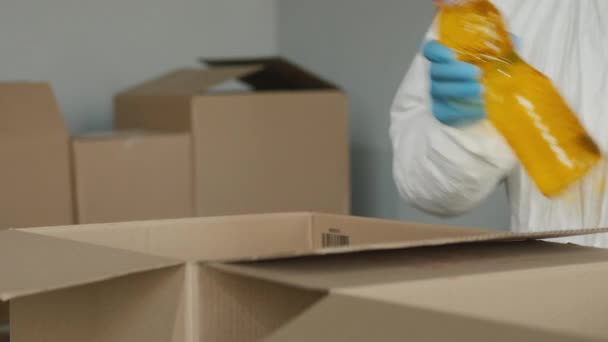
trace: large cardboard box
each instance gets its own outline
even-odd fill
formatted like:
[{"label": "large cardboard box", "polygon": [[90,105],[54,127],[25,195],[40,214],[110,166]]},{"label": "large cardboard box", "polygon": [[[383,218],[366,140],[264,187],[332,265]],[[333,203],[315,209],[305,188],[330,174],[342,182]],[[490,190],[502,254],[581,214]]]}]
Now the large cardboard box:
[{"label": "large cardboard box", "polygon": [[[349,138],[347,99],[343,92],[336,87],[281,59],[263,59],[214,62],[208,69],[184,69],[173,72],[118,94],[115,99],[115,124],[117,129],[150,129],[193,133],[194,165],[195,212],[196,216],[206,216],[295,211],[312,211],[344,214],[350,211]],[[237,80],[250,90],[220,91],[226,82]]]},{"label": "large cardboard box", "polygon": [[0,228],[44,226],[49,225],[63,225],[73,223],[69,165],[69,142],[62,115],[49,85],[42,83],[0,83],[0,166]]},{"label": "large cardboard box", "polygon": [[189,217],[193,216],[192,172],[191,163],[191,139],[189,134],[180,133],[122,132],[82,136],[73,139],[72,146],[77,219],[79,223],[99,223]]},{"label": "large cardboard box", "polygon": [[10,302],[11,332],[15,341],[43,340],[48,341],[257,341],[269,338],[274,341],[367,341],[372,340],[401,341],[405,338],[434,341],[447,337],[455,341],[487,341],[490,336],[498,341],[601,340],[608,336],[605,323],[607,299],[602,285],[608,273],[608,251],[527,240],[603,232],[608,230],[567,231],[538,234],[512,234],[463,228],[443,227],[331,215],[295,213],[46,228],[0,233],[0,272],[11,276],[0,282],[0,299]]}]

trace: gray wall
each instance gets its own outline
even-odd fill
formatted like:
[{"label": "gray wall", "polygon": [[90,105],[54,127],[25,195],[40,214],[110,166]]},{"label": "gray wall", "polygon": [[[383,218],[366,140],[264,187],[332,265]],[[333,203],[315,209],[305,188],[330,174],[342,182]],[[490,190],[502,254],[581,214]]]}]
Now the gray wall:
[{"label": "gray wall", "polygon": [[281,0],[277,3],[279,7],[279,48],[281,53],[344,87],[351,100],[351,124],[352,140],[354,212],[359,215],[458,225],[467,225],[496,228],[506,228],[509,223],[509,208],[503,190],[499,191],[480,208],[471,213],[455,219],[445,220],[426,215],[402,203],[396,191],[391,172],[392,167],[390,141],[388,135],[390,105],[397,88],[421,42],[422,37],[430,24],[434,10],[431,1],[376,0]]},{"label": "gray wall", "polygon": [[117,91],[153,76],[179,66],[195,65],[197,56],[224,56],[269,54],[276,52],[276,0],[3,0],[0,9],[0,77],[4,80],[44,80],[52,83],[71,130],[77,132],[110,128],[111,96]]},{"label": "gray wall", "polygon": [[[72,132],[108,129],[111,125],[111,99],[115,92],[178,66],[195,65],[198,56],[233,56],[281,53],[342,86],[350,95],[352,112],[353,180],[354,211],[360,215],[430,222],[444,222],[403,205],[396,192],[391,173],[391,152],[388,137],[389,107],[396,89],[420,43],[420,39],[429,25],[433,11],[431,1],[376,0],[186,0],[3,0],[0,12],[0,79],[5,80],[44,80],[52,83]],[[483,207],[470,214],[446,223],[503,228],[508,225],[508,210],[504,194],[500,193],[491,198]]]}]

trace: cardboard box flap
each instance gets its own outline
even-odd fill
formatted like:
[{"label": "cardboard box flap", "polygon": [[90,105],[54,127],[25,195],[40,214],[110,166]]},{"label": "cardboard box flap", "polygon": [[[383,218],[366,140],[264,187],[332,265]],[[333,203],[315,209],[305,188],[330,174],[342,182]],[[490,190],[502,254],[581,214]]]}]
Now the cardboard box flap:
[{"label": "cardboard box flap", "polygon": [[433,239],[446,238],[457,238],[477,236],[484,234],[495,234],[497,231],[477,228],[437,225],[373,218],[349,216],[330,214],[312,213],[311,220],[314,249],[353,246],[367,246],[378,243],[427,241]]},{"label": "cardboard box flap", "polygon": [[415,241],[411,241],[382,243],[365,246],[355,246],[347,248],[335,248],[322,251],[322,254],[348,253],[381,250],[405,249],[421,247],[439,246],[488,242],[503,242],[533,240],[548,240],[568,237],[608,233],[608,228],[590,228],[588,229],[555,230],[536,232],[519,233],[511,232],[504,232],[490,233],[484,232],[478,235],[468,235],[462,236]]},{"label": "cardboard box flap", "polygon": [[230,66],[207,69],[196,68],[182,69],[177,70],[162,76],[154,80],[149,81],[128,90],[124,93],[136,95],[176,95],[191,96],[204,93],[209,88],[230,80],[239,79],[256,72],[262,68],[258,65],[244,65],[242,66]]},{"label": "cardboard box flap", "polygon": [[443,278],[456,278],[464,276],[525,270],[538,270],[573,265],[583,265],[601,263],[608,263],[608,251],[574,245],[551,243],[543,241],[519,241],[515,242],[492,242],[397,250],[385,250],[366,253],[328,255],[321,257],[309,257],[236,264],[224,263],[212,264],[211,267],[227,273],[254,278],[306,289],[326,291],[391,284],[401,284],[409,282]]},{"label": "cardboard box flap", "polygon": [[310,215],[302,213],[278,213],[265,215],[239,215],[223,217],[211,217],[138,221],[118,223],[91,224],[76,226],[59,226],[23,229],[23,231],[66,239],[172,258],[184,261],[208,261],[243,260],[252,255],[265,256],[274,254],[278,251],[310,250]]},{"label": "cardboard box flap", "polygon": [[[548,240],[576,236],[599,234],[608,233],[608,228],[599,228],[564,230],[559,230],[539,232],[522,233],[506,232],[497,232],[490,230],[471,229],[455,227],[452,233],[449,227],[442,227],[437,231],[430,233],[428,239],[424,238],[424,234],[418,236],[413,240],[406,238],[408,229],[416,228],[416,223],[410,226],[403,224],[403,232],[404,238],[390,242],[351,245],[340,247],[333,247],[317,248],[310,251],[296,251],[289,253],[277,254],[261,258],[257,258],[254,260],[271,260],[298,257],[341,254],[345,254],[375,251],[409,249],[424,247],[455,245],[489,242],[501,242],[535,240]],[[443,229],[446,233],[441,233]]]},{"label": "cardboard box flap", "polygon": [[338,87],[325,80],[282,58],[276,57],[268,58],[232,59],[201,59],[202,63],[207,65],[212,68],[237,67],[241,67],[249,65],[261,65],[263,69],[240,79],[258,91],[297,90],[317,90],[338,89]]},{"label": "cardboard box flap", "polygon": [[0,282],[0,300],[4,301],[33,294],[101,281],[130,274],[178,265],[180,262],[171,259],[97,246],[17,231],[10,231],[0,232],[0,274],[5,275]]},{"label": "cardboard box flap", "polygon": [[559,334],[526,327],[516,326],[503,322],[497,322],[464,316],[426,310],[414,307],[405,307],[389,302],[376,301],[342,295],[330,295],[263,340],[269,342],[298,342],[321,341],[344,342],[363,342],[379,340],[387,342],[418,341],[451,341],[458,342],[481,341],[510,342],[516,341],[559,342],[579,341],[584,342],[598,342],[602,339],[585,338],[578,336]]},{"label": "cardboard box flap", "polygon": [[[524,240],[608,232],[608,229],[596,229],[544,232],[519,234],[472,228],[441,226],[358,217],[304,212],[259,214],[149,221],[76,226],[33,228],[25,231],[122,248],[192,261],[251,261],[270,260],[319,255],[343,254],[379,250],[389,250],[493,241]],[[247,245],[241,242],[250,231],[262,231],[275,237],[272,244],[264,238],[249,239]],[[334,247],[333,240],[349,242],[343,247]],[[218,248],[216,241],[222,241],[222,246]]]},{"label": "cardboard box flap", "polygon": [[65,136],[67,141],[67,131],[64,124],[64,120],[51,87],[45,83],[22,82],[20,83],[0,83],[0,110],[2,113],[2,125],[0,128],[0,133],[4,137],[8,137],[15,136],[20,139],[29,136],[51,136],[56,135]]},{"label": "cardboard box flap", "polygon": [[340,292],[354,297],[404,306],[424,309],[429,311],[506,323],[510,325],[524,327],[572,336],[602,339],[608,336],[608,326],[606,320],[608,309],[606,305],[605,282],[608,277],[608,261],[598,263],[569,265],[544,269],[531,269],[471,275],[472,276],[437,279],[404,283],[398,283],[348,289]]}]

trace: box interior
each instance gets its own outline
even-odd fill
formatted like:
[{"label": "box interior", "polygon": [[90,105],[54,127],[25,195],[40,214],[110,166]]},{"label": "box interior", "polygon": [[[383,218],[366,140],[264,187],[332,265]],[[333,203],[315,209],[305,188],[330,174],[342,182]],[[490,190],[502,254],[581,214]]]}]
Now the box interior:
[{"label": "box interior", "polygon": [[348,290],[343,292],[357,297],[398,304],[443,313],[508,324],[567,335],[599,339],[608,335],[608,295],[605,290],[605,283],[608,278],[608,260],[603,262],[557,266],[539,269],[526,269],[429,280],[373,286]]},{"label": "box interior", "polygon": [[203,261],[251,258],[259,256],[310,250],[310,241],[309,216],[305,214],[287,215],[278,214],[269,216],[260,216],[213,218],[199,218],[107,224],[98,224],[78,226],[36,228],[26,230],[30,232],[100,245],[145,253],[187,261]]},{"label": "box interior", "polygon": [[179,306],[183,299],[184,278],[182,266],[172,268],[130,275],[88,285],[48,292],[16,299],[11,302],[11,339],[18,341],[36,341],[43,340],[49,342],[74,341],[112,341],[121,342],[144,341],[171,341],[180,330],[174,328],[180,323]]},{"label": "box interior", "polygon": [[245,83],[255,91],[301,90],[323,90],[336,89],[336,87],[328,82],[293,64],[282,58],[256,58],[252,59],[201,59],[202,63],[212,68],[226,68],[251,65],[258,65],[262,67],[257,71],[239,78],[240,81]]},{"label": "box interior", "polygon": [[239,276],[212,269],[204,266],[199,275],[199,311],[196,316],[200,329],[199,333],[203,341],[224,341],[228,342],[259,341],[302,313],[327,295],[325,291],[304,290],[272,282],[256,279],[245,279]]},{"label": "box interior", "polygon": [[506,324],[502,322],[486,321],[464,316],[449,314],[395,304],[388,301],[376,301],[345,295],[333,294],[319,302],[264,340],[270,342],[288,341],[293,342],[324,341],[343,342],[383,340],[388,342],[415,341],[445,341],[460,342],[483,341],[507,342],[520,341],[551,342],[598,342],[602,340],[571,336]]},{"label": "box interior", "polygon": [[220,263],[213,263],[212,267],[223,271],[309,289],[335,290],[371,286],[375,285],[458,277],[521,270],[541,270],[559,266],[601,263],[608,261],[608,251],[571,245],[567,245],[538,241],[523,241],[519,242],[494,242],[408,249],[402,250],[385,250],[321,256],[314,256],[256,262]]},{"label": "box interior", "polygon": [[[453,337],[460,336],[464,342],[466,336],[477,339],[484,334],[507,332],[499,340],[504,341],[521,339],[543,341],[566,341],[570,339],[597,341],[608,335],[608,327],[605,323],[608,307],[603,284],[608,277],[608,251],[536,241],[525,241],[422,248],[408,251],[381,251],[320,257],[309,257],[257,263],[215,264],[210,266],[220,271],[289,287],[293,291],[318,294],[295,321],[310,329],[330,329],[323,320],[338,314],[349,315],[352,310],[384,311],[407,322],[407,317],[412,317],[410,324],[394,325],[392,329],[412,329],[415,322],[444,322],[448,325],[460,324],[471,326],[471,332],[452,331]],[[369,317],[358,312],[352,314],[351,324],[369,324]],[[388,328],[392,323],[383,321],[371,329]],[[284,340],[303,340],[292,334],[282,336]],[[304,336],[318,339],[324,335],[318,333]],[[348,341],[346,332],[338,341]],[[406,331],[401,331],[395,336],[405,336]],[[314,321],[314,325],[305,325],[308,320]],[[419,336],[430,336],[428,330]],[[340,321],[336,321],[336,329],[341,325]],[[273,306],[269,300],[265,305]],[[364,340],[359,337],[352,340]]]}]

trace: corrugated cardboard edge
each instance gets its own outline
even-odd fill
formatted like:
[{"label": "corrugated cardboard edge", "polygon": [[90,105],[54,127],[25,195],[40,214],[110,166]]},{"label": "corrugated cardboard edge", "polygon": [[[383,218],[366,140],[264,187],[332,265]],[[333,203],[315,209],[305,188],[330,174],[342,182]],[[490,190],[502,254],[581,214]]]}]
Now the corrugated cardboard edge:
[{"label": "corrugated cardboard edge", "polygon": [[311,257],[327,255],[346,255],[355,253],[396,250],[404,250],[428,247],[435,247],[455,245],[461,245],[492,242],[510,242],[538,240],[602,233],[608,233],[608,228],[598,228],[596,229],[568,230],[527,233],[504,233],[488,234],[457,238],[441,239],[435,239],[412,242],[401,242],[350,247],[348,248],[338,248],[308,252],[295,252],[289,255],[280,255],[268,258],[253,258],[249,260],[244,260],[229,262],[212,262],[207,264],[207,266],[225,273],[243,276],[264,281],[275,282],[288,285],[299,289],[317,291],[327,293],[336,291],[324,287],[320,287],[292,282],[278,279],[272,275],[257,271],[255,267],[249,268],[241,263],[252,263],[258,261],[268,261],[304,257]]},{"label": "corrugated cardboard edge", "polygon": [[294,212],[259,214],[228,215],[222,216],[193,217],[181,218],[176,218],[153,220],[140,220],[125,222],[95,223],[75,225],[22,228],[15,227],[8,229],[14,231],[31,232],[35,233],[45,231],[72,229],[88,229],[111,228],[141,228],[143,229],[168,226],[174,224],[198,224],[203,225],[210,222],[220,222],[224,220],[236,221],[240,220],[262,218],[293,218],[297,219],[306,218],[317,214],[313,212],[301,211],[303,212]]},{"label": "corrugated cardboard edge", "polygon": [[311,256],[316,256],[346,254],[387,250],[394,250],[453,245],[478,243],[487,242],[500,242],[553,239],[576,236],[608,233],[608,228],[591,228],[593,229],[565,230],[548,231],[542,232],[520,233],[505,232],[495,233],[486,233],[480,232],[480,234],[462,237],[457,237],[433,239],[410,242],[406,241],[402,241],[354,246],[317,249],[306,251],[294,251],[290,253],[283,253],[270,256],[258,257],[236,260],[228,260],[225,262],[249,262],[284,259]]},{"label": "corrugated cardboard edge", "polygon": [[206,65],[210,68],[256,65],[261,66],[262,70],[269,66],[279,64],[288,70],[291,74],[292,78],[294,73],[302,78],[302,75],[311,78],[315,80],[329,89],[333,89],[342,92],[339,86],[323,78],[317,74],[291,61],[280,56],[274,55],[276,56],[255,57],[247,58],[199,58],[199,62],[204,65]]},{"label": "corrugated cardboard edge", "polygon": [[237,79],[256,73],[262,69],[262,65],[251,64],[242,66],[230,66],[209,68],[205,69],[201,68],[180,68],[164,74],[156,78],[125,90],[119,93],[118,96],[127,95],[171,95],[194,96],[204,91],[225,81]]},{"label": "corrugated cardboard edge", "polygon": [[187,262],[185,268],[186,272],[185,274],[186,278],[185,283],[185,308],[186,312],[184,325],[186,342],[192,342],[196,341],[198,336],[200,336],[200,326],[198,322],[200,322],[201,316],[199,305],[201,299],[199,279],[200,268],[197,263]]},{"label": "corrugated cardboard edge", "polygon": [[310,250],[314,250],[314,240],[313,231],[315,223],[315,214],[313,213],[308,213],[306,218],[308,227],[307,228],[307,240],[308,247]]}]

